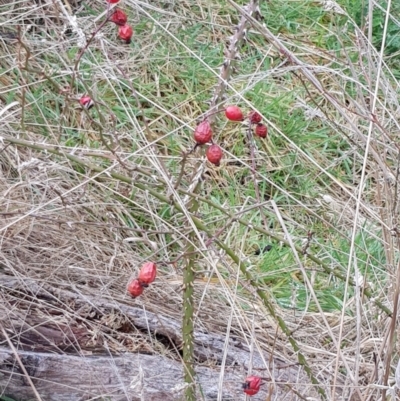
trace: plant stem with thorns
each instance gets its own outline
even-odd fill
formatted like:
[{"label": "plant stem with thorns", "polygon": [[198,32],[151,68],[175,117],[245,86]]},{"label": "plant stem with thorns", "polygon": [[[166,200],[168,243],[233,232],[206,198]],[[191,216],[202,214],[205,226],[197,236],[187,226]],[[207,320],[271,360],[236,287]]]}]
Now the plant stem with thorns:
[{"label": "plant stem with thorns", "polygon": [[[189,237],[186,253],[188,256],[186,264],[183,270],[183,311],[182,328],[183,350],[184,376],[184,380],[186,384],[185,393],[185,401],[195,401],[196,399],[195,374],[194,363],[194,323],[193,319],[194,315],[194,299],[193,294],[194,290],[195,270],[195,262],[196,254],[193,242],[196,240],[194,232]],[[198,201],[194,200],[191,209],[192,214],[198,210]]]},{"label": "plant stem with thorns", "polygon": [[[196,255],[194,243],[196,239],[194,231],[189,237],[186,255],[189,255],[186,266],[183,273],[183,283],[184,287],[183,300],[183,324],[182,328],[183,344],[183,361],[185,370],[184,379],[187,386],[185,389],[185,401],[196,401],[196,395],[194,361],[194,307],[193,290],[195,275],[195,265]],[[236,58],[238,51],[238,46],[245,36],[247,21],[243,16],[234,34],[231,39],[225,54],[225,59],[221,68],[219,79],[212,99],[210,108],[206,115],[210,123],[212,123],[213,118],[218,111],[218,106],[223,99],[227,83],[231,73],[233,60]],[[199,176],[198,171],[202,170],[202,165],[198,164],[194,169],[195,173],[194,180],[194,188],[190,192],[193,194],[198,194],[201,187],[201,172]],[[258,0],[251,0],[248,6],[248,11],[252,14],[256,11],[258,4]],[[198,209],[198,201],[195,197],[192,204],[188,209],[193,217]],[[185,166],[186,158],[185,155],[182,160],[181,172],[177,182],[179,186]]]}]

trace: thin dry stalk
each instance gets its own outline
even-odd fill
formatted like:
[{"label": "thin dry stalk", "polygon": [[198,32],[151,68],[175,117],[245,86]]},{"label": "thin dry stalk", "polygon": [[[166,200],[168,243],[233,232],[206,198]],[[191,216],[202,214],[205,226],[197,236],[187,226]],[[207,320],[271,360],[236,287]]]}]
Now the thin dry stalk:
[{"label": "thin dry stalk", "polygon": [[18,353],[3,326],[1,329],[2,333],[13,353],[25,377],[33,391],[37,400],[42,401],[42,399],[35,386],[30,376],[27,371],[18,354]]}]

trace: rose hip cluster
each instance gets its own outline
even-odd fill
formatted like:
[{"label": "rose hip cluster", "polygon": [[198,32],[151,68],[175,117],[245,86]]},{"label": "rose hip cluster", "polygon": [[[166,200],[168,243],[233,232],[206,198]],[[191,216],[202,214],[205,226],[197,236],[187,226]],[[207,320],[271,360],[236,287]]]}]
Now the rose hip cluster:
[{"label": "rose hip cluster", "polygon": [[[110,21],[114,23],[119,27],[118,30],[118,35],[121,40],[125,41],[125,43],[130,44],[133,33],[133,30],[131,26],[127,23],[127,16],[125,12],[117,8],[116,8],[113,13],[110,17]],[[108,3],[114,4],[119,2],[119,0],[107,0]]]},{"label": "rose hip cluster", "polygon": [[[194,134],[194,138],[197,147],[209,143],[211,143],[206,152],[206,157],[213,165],[219,166],[223,153],[219,145],[213,143],[213,134],[211,126],[208,120],[206,119],[199,124],[195,129]],[[247,117],[251,124],[256,126],[254,130],[256,136],[263,138],[267,136],[268,131],[267,126],[261,123],[263,117],[257,112],[253,111]],[[233,121],[241,122],[245,120],[245,118],[240,108],[234,104],[224,109],[225,115],[228,120]]]},{"label": "rose hip cluster", "polygon": [[157,272],[156,264],[152,262],[145,262],[142,266],[138,277],[132,280],[128,285],[127,290],[132,297],[137,297],[141,295],[146,287],[147,287],[155,280]]},{"label": "rose hip cluster", "polygon": [[[266,125],[261,123],[263,117],[257,112],[252,110],[247,117],[251,124],[255,126],[254,132],[256,136],[264,138],[268,135],[268,129]],[[234,106],[228,106],[225,110],[225,115],[229,120],[234,121],[244,121],[245,119],[241,110],[238,106],[232,105]]]},{"label": "rose hip cluster", "polygon": [[[206,119],[197,126],[194,132],[194,139],[196,142],[196,146],[200,146],[208,143],[212,141],[212,137],[213,135],[210,123]],[[222,149],[216,144],[211,144],[206,152],[206,156],[209,161],[217,166],[219,165],[222,158]]]}]

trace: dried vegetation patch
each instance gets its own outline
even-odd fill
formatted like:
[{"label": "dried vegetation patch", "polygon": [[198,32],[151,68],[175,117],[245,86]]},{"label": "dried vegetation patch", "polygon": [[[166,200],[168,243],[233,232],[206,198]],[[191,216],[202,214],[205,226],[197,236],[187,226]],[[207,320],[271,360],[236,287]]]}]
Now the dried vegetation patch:
[{"label": "dried vegetation patch", "polygon": [[[255,399],[332,399],[335,385],[339,400],[372,400],[393,393],[393,374],[397,360],[392,341],[397,328],[391,316],[398,302],[400,275],[398,265],[399,89],[392,55],[379,50],[379,42],[370,43],[344,1],[329,10],[317,3],[277,2],[259,5],[261,15],[246,16],[234,2],[123,2],[123,6],[135,31],[131,45],[119,42],[114,24],[108,23],[91,39],[107,14],[103,0],[22,1],[0,4],[0,164],[0,300],[1,348],[0,394],[29,397],[34,386],[45,400],[50,388],[39,374],[40,362],[61,374],[53,380],[76,390],[76,396],[155,400],[181,399],[183,290],[185,267],[194,263],[194,356],[204,399],[238,399],[243,396],[240,385],[249,369],[269,380]],[[193,130],[211,104],[239,104],[242,110],[258,110],[270,130],[266,139],[251,137],[245,123],[232,124],[218,114],[213,119],[214,139],[225,153],[220,167],[207,163],[202,149],[186,154],[193,145]],[[158,279],[136,300],[127,295],[126,285],[146,259],[158,262]],[[247,18],[246,38],[235,50],[236,60],[227,59],[240,18]],[[95,101],[94,109],[86,110],[79,106],[79,97],[88,93]],[[74,380],[60,367],[59,354],[78,372]],[[400,19],[393,14],[384,24],[394,31]],[[28,371],[16,370],[18,351]],[[36,379],[23,388],[19,378],[29,375]],[[114,375],[100,367],[108,364]],[[222,74],[230,64],[229,77]]]}]

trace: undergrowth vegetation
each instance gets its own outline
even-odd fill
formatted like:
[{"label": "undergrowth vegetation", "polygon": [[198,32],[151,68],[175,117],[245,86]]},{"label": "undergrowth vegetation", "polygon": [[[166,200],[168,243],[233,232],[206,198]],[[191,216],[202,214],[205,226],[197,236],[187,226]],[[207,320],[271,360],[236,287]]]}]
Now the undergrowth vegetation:
[{"label": "undergrowth vegetation", "polygon": [[[125,0],[110,5],[104,0],[25,0],[0,2],[0,192],[0,278],[0,346],[78,355],[83,359],[89,353],[117,355],[129,353],[150,353],[185,366],[185,383],[176,399],[245,399],[240,384],[250,372],[269,379],[254,400],[270,399],[395,400],[394,374],[397,363],[396,320],[400,287],[399,248],[399,150],[400,7],[396,2],[368,0],[239,2],[229,0],[163,1],[140,2]],[[124,306],[128,305],[179,324],[183,333],[160,337],[163,328],[138,327]],[[206,160],[204,146],[195,146],[193,131],[206,118],[212,125],[213,141],[223,149],[223,158],[217,167]],[[158,278],[139,298],[129,298],[125,286],[147,260],[157,263]],[[247,120],[232,123],[222,113],[227,105],[238,105],[246,117],[253,110],[261,114],[269,133],[266,138],[258,138]],[[216,361],[198,355],[196,337],[201,331],[221,336],[227,341]],[[115,24],[105,21],[115,7],[123,9],[134,32],[129,44],[119,38]],[[196,376],[199,365],[215,368],[215,378],[220,377],[216,398],[211,397]],[[230,337],[238,338],[250,351],[248,360],[228,367]],[[53,331],[70,326],[73,335],[58,341],[39,329],[50,326]],[[0,379],[0,397],[23,397],[27,394],[14,391]],[[281,378],[276,360],[299,370]],[[126,397],[136,390],[129,375],[121,381]],[[82,96],[89,95],[95,105],[87,109],[78,103]],[[230,368],[238,380],[228,385],[223,376]],[[106,388],[99,389],[102,399],[114,399]],[[145,389],[135,399],[147,400]]]}]

